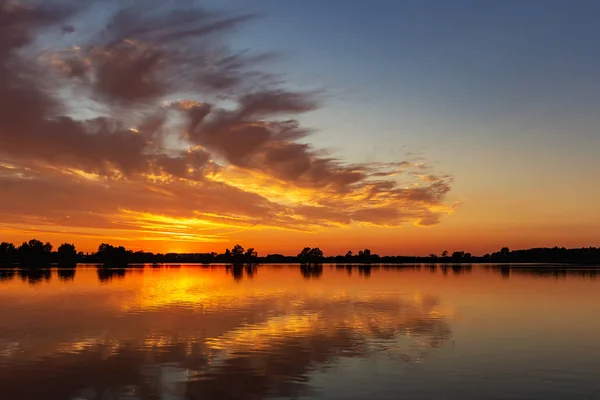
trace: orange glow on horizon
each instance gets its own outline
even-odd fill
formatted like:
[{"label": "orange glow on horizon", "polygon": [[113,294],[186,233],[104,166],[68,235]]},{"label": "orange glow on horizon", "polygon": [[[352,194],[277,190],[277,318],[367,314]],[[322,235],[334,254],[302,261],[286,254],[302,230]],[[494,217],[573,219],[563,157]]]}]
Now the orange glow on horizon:
[{"label": "orange glow on horizon", "polygon": [[[586,104],[588,88],[564,74],[547,83],[565,96],[549,96],[529,90],[531,111],[514,102],[496,103],[494,78],[507,84],[504,95],[522,98],[522,88],[511,84],[514,74],[494,75],[491,80],[468,79],[445,58],[438,72],[448,67],[459,75],[437,74],[451,91],[463,87],[452,96],[432,95],[438,86],[429,79],[399,91],[400,79],[356,72],[361,84],[340,96],[357,82],[350,75],[339,81],[341,91],[329,92],[327,79],[293,82],[270,55],[286,49],[251,49],[252,42],[260,39],[251,33],[242,50],[231,45],[230,36],[254,20],[226,10],[210,12],[197,2],[167,2],[165,12],[146,17],[143,2],[117,2],[97,13],[95,2],[71,2],[68,10],[57,3],[9,1],[7,7],[0,6],[0,20],[19,22],[9,26],[11,41],[0,40],[0,99],[7,99],[0,108],[0,240],[17,244],[34,238],[55,245],[72,242],[80,252],[95,252],[101,242],[147,252],[220,253],[236,244],[256,249],[260,256],[271,254],[297,255],[305,246],[321,248],[327,257],[367,248],[378,255],[426,255],[462,251],[478,256],[508,248],[600,246],[600,185],[596,184],[598,165],[594,114]],[[381,52],[380,64],[399,61],[391,53]],[[370,57],[357,57],[357,65],[372,68]],[[292,67],[294,77],[303,73],[295,68],[313,64],[307,59]],[[476,51],[489,61],[487,45]],[[482,101],[475,108],[469,92]],[[477,44],[460,42],[466,51]],[[57,40],[48,40],[49,32],[58,33]]]}]

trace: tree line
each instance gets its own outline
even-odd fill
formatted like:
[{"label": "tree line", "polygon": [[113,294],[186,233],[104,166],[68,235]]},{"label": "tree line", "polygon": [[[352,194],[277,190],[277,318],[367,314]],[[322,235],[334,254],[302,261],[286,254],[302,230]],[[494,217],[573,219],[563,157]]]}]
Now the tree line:
[{"label": "tree line", "polygon": [[270,254],[260,257],[254,247],[246,249],[238,244],[222,253],[170,253],[164,254],[129,250],[122,246],[115,246],[104,243],[100,244],[96,252],[88,253],[78,252],[74,244],[64,242],[55,251],[52,244],[48,242],[44,243],[36,239],[32,239],[18,246],[7,242],[0,243],[0,266],[18,266],[24,268],[46,268],[52,265],[62,268],[73,268],[79,263],[97,264],[102,266],[115,268],[133,264],[193,263],[206,264],[216,263],[233,264],[296,263],[307,265],[317,265],[325,263],[342,264],[372,264],[433,263],[553,263],[586,265],[600,264],[600,248],[593,247],[569,249],[563,247],[539,248],[512,251],[505,247],[499,251],[481,256],[473,256],[470,252],[456,251],[451,254],[444,250],[441,255],[431,254],[425,257],[419,256],[380,256],[367,249],[360,250],[355,253],[350,251],[343,255],[327,256],[318,248],[305,247],[295,256],[288,256],[280,254]]}]

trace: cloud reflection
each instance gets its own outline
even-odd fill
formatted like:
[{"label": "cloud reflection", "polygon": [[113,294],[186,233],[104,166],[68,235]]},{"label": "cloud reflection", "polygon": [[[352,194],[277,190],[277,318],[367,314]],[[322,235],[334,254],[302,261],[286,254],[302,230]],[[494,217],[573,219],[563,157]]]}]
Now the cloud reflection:
[{"label": "cloud reflection", "polygon": [[[18,311],[10,307],[6,316],[14,321],[7,336],[0,343],[0,398],[52,399],[98,399],[110,398],[145,399],[240,399],[278,397],[296,397],[313,392],[312,375],[345,365],[350,358],[365,359],[391,358],[400,362],[414,362],[423,359],[431,348],[442,344],[452,336],[447,313],[443,311],[434,296],[388,294],[348,293],[340,289],[318,291],[263,290],[244,279],[240,285],[228,279],[229,285],[214,285],[214,276],[210,274],[178,274],[172,279],[153,279],[154,271],[148,270],[141,278],[132,297],[127,290],[127,280],[113,281],[100,292],[78,293],[79,301],[63,303],[72,296],[64,294],[53,301],[69,305],[57,310],[51,303],[31,303]],[[32,319],[45,328],[30,336]]]}]

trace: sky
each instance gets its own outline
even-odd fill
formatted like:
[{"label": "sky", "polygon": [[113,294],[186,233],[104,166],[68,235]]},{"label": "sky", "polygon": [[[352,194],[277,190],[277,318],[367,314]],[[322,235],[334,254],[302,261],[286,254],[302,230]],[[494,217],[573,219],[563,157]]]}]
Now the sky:
[{"label": "sky", "polygon": [[507,246],[512,249],[547,246],[600,246],[600,186],[597,182],[600,110],[600,4],[595,1],[297,1],[253,0],[144,2],[97,0],[87,2],[0,0],[0,240],[19,243],[34,237],[51,243],[73,242],[81,251],[93,251],[103,242],[154,252],[219,252],[237,243],[268,253],[296,254],[305,246],[319,246],[326,255],[367,248],[378,254],[428,254],[462,250],[481,255]]}]

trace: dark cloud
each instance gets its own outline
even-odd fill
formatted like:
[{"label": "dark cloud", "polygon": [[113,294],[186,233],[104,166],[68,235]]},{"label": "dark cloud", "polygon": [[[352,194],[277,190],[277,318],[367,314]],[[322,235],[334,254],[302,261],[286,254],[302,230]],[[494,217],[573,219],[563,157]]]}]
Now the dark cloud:
[{"label": "dark cloud", "polygon": [[232,53],[221,44],[216,35],[233,29],[255,16],[249,15],[228,16],[192,7],[169,10],[163,2],[153,1],[145,3],[143,8],[137,2],[116,12],[107,23],[104,30],[82,45],[82,51],[63,54],[67,75],[73,77],[92,75],[88,83],[93,94],[102,101],[119,104],[138,102],[153,103],[161,97],[177,91],[201,88],[205,90],[212,89],[217,92],[236,87],[253,75],[245,68],[267,59],[269,55],[249,55],[242,53]]},{"label": "dark cloud", "polygon": [[94,68],[94,91],[108,101],[120,101],[152,100],[167,93],[167,83],[164,78],[165,72],[165,55],[159,50],[150,45],[145,45],[129,40],[124,40],[106,48],[94,48],[91,52],[92,67]]},{"label": "dark cloud", "polygon": [[296,120],[276,121],[267,121],[253,117],[270,117],[282,113],[295,114],[317,108],[318,102],[311,93],[290,93],[278,91],[258,93],[240,99],[239,108],[234,111],[219,110],[205,104],[198,105],[186,110],[190,122],[188,136],[193,142],[202,145],[223,156],[231,164],[261,171],[287,181],[291,181],[302,186],[320,188],[331,186],[340,189],[365,180],[368,176],[360,165],[346,165],[331,158],[323,158],[309,144],[295,142],[307,137],[309,132],[301,128]]},{"label": "dark cloud", "polygon": [[70,15],[72,10],[67,7],[54,5],[54,6],[39,5],[35,6],[30,6],[19,1],[11,0],[0,0],[0,60],[5,61],[12,51],[30,44],[35,38],[36,33],[41,29],[52,25],[59,24]]},{"label": "dark cloud", "polygon": [[241,116],[270,116],[281,113],[300,113],[310,111],[316,109],[318,105],[315,100],[310,95],[305,93],[291,92],[280,90],[273,90],[254,93],[244,96],[239,99],[240,109]]}]

